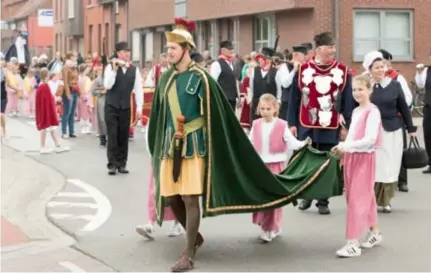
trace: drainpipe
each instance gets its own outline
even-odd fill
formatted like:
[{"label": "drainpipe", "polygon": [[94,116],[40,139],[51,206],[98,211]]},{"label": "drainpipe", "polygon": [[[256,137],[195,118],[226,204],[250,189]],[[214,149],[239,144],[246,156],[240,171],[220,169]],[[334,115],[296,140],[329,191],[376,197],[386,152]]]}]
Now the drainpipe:
[{"label": "drainpipe", "polygon": [[339,15],[339,0],[334,0],[332,1],[333,11],[333,31],[336,41],[336,59],[339,60],[340,56],[339,36],[339,24],[340,26],[339,20],[340,16]]},{"label": "drainpipe", "polygon": [[[110,54],[115,50],[116,38],[116,13],[115,9],[116,5],[116,1],[113,1],[111,7],[111,36],[112,46],[110,47],[111,51],[109,54]],[[107,55],[109,56],[111,55]]]}]

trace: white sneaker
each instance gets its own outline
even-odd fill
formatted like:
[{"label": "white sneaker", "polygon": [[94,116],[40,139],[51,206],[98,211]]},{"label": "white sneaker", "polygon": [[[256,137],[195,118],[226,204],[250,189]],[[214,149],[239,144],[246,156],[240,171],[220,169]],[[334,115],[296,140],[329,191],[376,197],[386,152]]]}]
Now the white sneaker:
[{"label": "white sneaker", "polygon": [[170,237],[175,237],[180,236],[183,232],[183,230],[181,224],[179,222],[175,222],[172,226],[170,230],[168,231],[167,236]]},{"label": "white sneaker", "polygon": [[41,148],[40,150],[40,154],[49,154],[53,152],[54,151],[50,148],[44,147],[46,148]]},{"label": "white sneaker", "polygon": [[60,147],[56,147],[55,150],[56,153],[60,153],[68,151],[70,151],[70,148],[68,147],[62,146],[58,146]]},{"label": "white sneaker", "polygon": [[271,239],[274,239],[280,235],[282,231],[280,230],[276,231],[271,231],[270,234]]},{"label": "white sneaker", "polygon": [[339,257],[349,258],[350,257],[357,257],[361,255],[361,249],[359,243],[355,242],[348,242],[346,245],[337,251],[336,250],[336,255]]},{"label": "white sneaker", "polygon": [[260,235],[259,237],[260,239],[261,240],[266,243],[268,243],[272,241],[271,232],[267,231],[263,231]]},{"label": "white sneaker", "polygon": [[391,213],[391,205],[386,205],[388,206],[383,207],[382,212],[385,213]]},{"label": "white sneaker", "polygon": [[154,239],[153,234],[155,231],[154,226],[150,224],[145,224],[147,225],[140,225],[136,227],[136,232],[141,235],[151,240],[153,240]]},{"label": "white sneaker", "polygon": [[383,239],[381,232],[375,233],[377,232],[369,232],[367,236],[365,241],[361,243],[361,247],[364,248],[368,249],[373,247],[381,243]]}]

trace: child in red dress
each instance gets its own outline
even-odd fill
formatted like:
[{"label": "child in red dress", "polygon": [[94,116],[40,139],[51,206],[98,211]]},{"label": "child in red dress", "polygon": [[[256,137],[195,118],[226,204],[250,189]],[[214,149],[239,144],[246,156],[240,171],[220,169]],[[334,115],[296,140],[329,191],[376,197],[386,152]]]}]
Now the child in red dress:
[{"label": "child in red dress", "polygon": [[40,141],[41,147],[40,154],[47,154],[52,152],[52,149],[46,147],[46,136],[49,131],[55,144],[55,152],[62,152],[70,150],[68,147],[64,147],[60,146],[59,137],[56,130],[59,124],[57,114],[55,97],[50,88],[48,84],[49,76],[49,72],[47,68],[43,68],[40,72],[41,83],[37,89],[36,94],[36,124],[37,130],[41,132],[41,137]]}]

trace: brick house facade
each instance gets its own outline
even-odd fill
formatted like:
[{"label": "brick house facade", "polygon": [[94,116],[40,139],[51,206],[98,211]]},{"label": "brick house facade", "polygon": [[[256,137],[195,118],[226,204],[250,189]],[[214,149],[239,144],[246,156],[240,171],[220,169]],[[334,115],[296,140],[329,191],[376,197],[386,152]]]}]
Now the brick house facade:
[{"label": "brick house facade", "polygon": [[417,62],[426,62],[430,54],[431,40],[428,35],[431,24],[431,18],[428,13],[431,9],[431,0],[390,0],[386,1],[370,0],[285,0],[281,1],[271,0],[264,1],[254,0],[243,1],[239,0],[219,1],[187,0],[128,0],[129,4],[128,17],[134,61],[141,64],[154,60],[164,49],[164,38],[163,31],[168,30],[172,27],[174,16],[184,16],[197,22],[196,41],[199,50],[210,50],[213,57],[217,57],[219,41],[227,39],[232,40],[239,54],[244,55],[263,46],[273,46],[276,34],[280,34],[279,47],[290,48],[294,45],[305,42],[312,42],[315,34],[328,30],[336,34],[337,40],[337,55],[340,60],[357,71],[361,71],[362,56],[368,51],[384,47],[394,55],[394,66],[410,79],[414,73],[414,67]]},{"label": "brick house facade", "polygon": [[38,22],[38,9],[52,9],[52,0],[35,0],[31,1],[27,0],[1,0],[2,9],[2,19],[3,21],[1,33],[1,49],[3,53],[8,49],[15,39],[15,30],[28,32],[27,45],[31,55],[39,55],[44,53],[50,56],[52,52],[53,36],[53,26],[40,26]]},{"label": "brick house facade", "polygon": [[115,43],[121,41],[128,41],[127,12],[127,1],[105,1],[89,0],[86,6],[84,6],[84,26],[85,52],[97,52],[102,55],[104,51],[109,54],[114,50]]}]

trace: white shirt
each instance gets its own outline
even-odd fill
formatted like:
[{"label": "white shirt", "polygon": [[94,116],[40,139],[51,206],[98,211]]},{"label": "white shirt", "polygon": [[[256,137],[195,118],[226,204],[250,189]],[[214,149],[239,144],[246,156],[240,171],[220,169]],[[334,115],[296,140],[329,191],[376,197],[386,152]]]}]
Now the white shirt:
[{"label": "white shirt", "polygon": [[397,80],[400,84],[402,88],[405,98],[407,105],[409,106],[411,105],[413,100],[413,96],[410,89],[408,84],[405,78],[405,77],[400,74],[398,74]]},{"label": "white shirt", "polygon": [[416,85],[420,88],[425,88],[426,81],[427,79],[427,75],[429,67],[425,67],[423,71],[421,73],[417,72],[416,73],[415,77]]},{"label": "white shirt", "polygon": [[[280,102],[281,100],[282,91],[282,87],[286,88],[290,86],[293,80],[295,73],[294,71],[290,72],[289,71],[286,64],[282,64],[276,73],[275,80],[277,88],[277,92],[276,96],[278,101]],[[251,72],[250,79],[250,83],[248,93],[248,99],[251,101],[253,97],[254,90],[254,86],[253,85],[255,69],[254,68]],[[267,75],[269,71],[265,71],[261,69],[261,74],[263,79],[266,75]]]},{"label": "white shirt", "polygon": [[283,63],[284,64],[281,64],[276,74],[277,90],[277,98],[278,102],[281,102],[282,92],[282,88],[288,88],[292,83],[296,72],[293,68],[292,71],[289,71],[287,64]]},{"label": "white shirt", "polygon": [[[216,82],[218,79],[222,71],[221,69],[221,65],[220,65],[219,61],[214,61],[211,65],[210,70],[210,74]],[[229,62],[227,62],[227,63],[232,70],[233,72],[233,65]],[[236,80],[236,88],[238,94],[238,83]]]},{"label": "white shirt", "polygon": [[[149,72],[145,80],[144,81],[144,86],[147,87],[155,87],[155,81],[154,83],[155,75],[155,66],[153,66]],[[165,72],[168,68],[166,67],[161,66],[161,74]]]},{"label": "white shirt", "polygon": [[358,107],[353,110],[351,124],[345,141],[339,143],[339,147],[347,153],[370,153],[375,151],[375,146],[379,132],[379,128],[381,124],[381,117],[380,112],[376,106],[371,109],[366,122],[365,134],[363,138],[356,140],[354,139],[356,134],[357,128],[362,115],[367,108]]},{"label": "white shirt", "polygon": [[[287,152],[290,151],[297,150],[301,148],[305,145],[305,141],[300,141],[296,139],[288,128],[287,125],[283,135],[283,138],[287,145],[287,149],[285,152],[272,154],[269,150],[270,145],[269,145],[271,133],[278,118],[274,118],[271,122],[262,122],[261,127],[262,150],[260,154],[259,154],[264,163],[286,162],[287,156]],[[252,127],[249,134],[249,138],[253,144],[253,132],[257,128]]]},{"label": "white shirt", "polygon": [[[141,113],[144,101],[143,100],[143,92],[142,81],[141,76],[138,69],[136,69],[136,73],[133,92],[135,93],[136,108],[136,112],[137,112]],[[112,65],[108,65],[105,69],[104,74],[104,80],[103,84],[105,89],[109,90],[110,89],[114,86],[116,79],[117,72],[112,69]],[[117,69],[122,69],[124,74],[127,72],[127,68],[125,67],[120,67]]]}]

